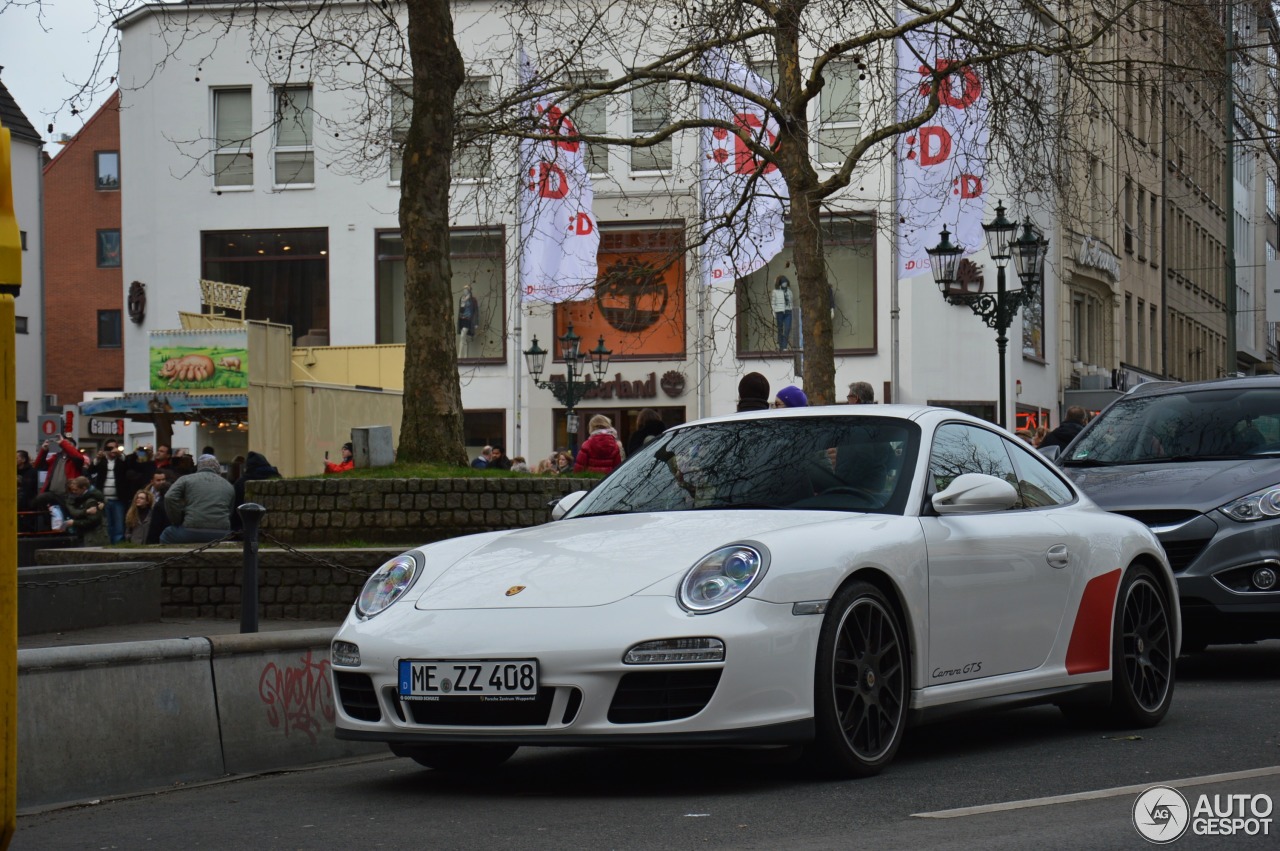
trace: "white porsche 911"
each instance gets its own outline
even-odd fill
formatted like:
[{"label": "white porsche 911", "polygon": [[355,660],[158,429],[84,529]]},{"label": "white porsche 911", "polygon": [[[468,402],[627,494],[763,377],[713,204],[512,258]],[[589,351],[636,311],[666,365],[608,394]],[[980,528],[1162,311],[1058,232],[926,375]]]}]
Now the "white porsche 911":
[{"label": "white porsche 911", "polygon": [[340,738],[388,743],[394,752],[430,767],[472,769],[502,763],[520,746],[799,744],[819,768],[842,777],[874,774],[893,758],[909,725],[939,714],[990,705],[1058,704],[1065,712],[1134,727],[1156,725],[1169,709],[1181,634],[1175,586],[1162,547],[1144,524],[1099,510],[1035,451],[990,424],[946,408],[882,405],[788,409],[699,420],[668,430],[590,491],[564,496],[544,526],[451,539],[415,549],[387,562],[371,576],[331,646]]}]

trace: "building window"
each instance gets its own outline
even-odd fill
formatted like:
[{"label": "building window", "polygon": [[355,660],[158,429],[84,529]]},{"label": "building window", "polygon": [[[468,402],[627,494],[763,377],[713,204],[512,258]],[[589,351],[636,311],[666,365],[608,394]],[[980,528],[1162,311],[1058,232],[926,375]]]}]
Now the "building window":
[{"label": "building window", "polygon": [[213,90],[214,124],[214,186],[220,188],[251,187],[253,183],[251,95],[251,88]]},{"label": "building window", "polygon": [[29,422],[29,403],[26,401],[17,400],[16,404],[17,422]]},{"label": "building window", "polygon": [[1269,175],[1266,178],[1266,192],[1265,196],[1266,200],[1266,210],[1272,219],[1277,219],[1277,185],[1274,178]]},{"label": "building window", "polygon": [[833,62],[824,69],[826,80],[819,97],[818,148],[818,161],[825,165],[838,166],[843,164],[848,153],[859,138],[861,105],[860,101],[859,72],[852,62]]},{"label": "building window", "polygon": [[478,77],[465,80],[459,89],[455,102],[460,126],[456,135],[460,147],[455,150],[451,166],[453,179],[474,180],[482,179],[488,174],[491,159],[490,136],[474,133],[468,129],[467,113],[474,113],[486,107],[491,102],[489,77]]},{"label": "building window", "polygon": [[403,169],[403,146],[407,137],[411,121],[412,107],[412,81],[402,80],[392,84],[389,96],[390,138],[390,182],[399,183]]},{"label": "building window", "polygon": [[[876,348],[874,219],[868,215],[829,217],[823,220],[824,261],[827,269],[834,347],[838,353],[873,352]],[[782,342],[784,351],[802,347],[805,324],[794,272],[794,247],[789,224],[783,250],[762,268],[737,281],[737,346],[739,355],[774,355]],[[773,309],[779,275],[787,277],[792,310],[789,328]]]},{"label": "building window", "polygon": [[[454,229],[450,235],[450,263],[452,272],[453,318],[458,357],[463,360],[502,361],[505,357],[504,339],[505,319],[505,263],[504,230],[495,229]],[[405,264],[403,240],[398,231],[377,234],[377,342],[381,344],[404,343],[406,334],[405,297]]]},{"label": "building window", "polygon": [[310,186],[314,184],[314,171],[312,86],[288,86],[275,89],[275,110],[274,183],[276,187]]},{"label": "building window", "polygon": [[[596,97],[581,104],[569,116],[581,135],[604,135],[607,131],[607,113],[605,97]],[[586,163],[590,174],[607,174],[609,170],[609,150],[607,146],[586,144]],[[607,79],[601,72],[586,72],[572,77],[575,85],[583,85]]]},{"label": "building window", "polygon": [[97,151],[95,155],[95,171],[96,175],[95,186],[96,190],[120,190],[120,164],[118,151]]},{"label": "building window", "polygon": [[99,310],[97,314],[98,320],[98,348],[120,348],[122,345],[121,310]]},{"label": "building window", "polygon": [[15,334],[28,334],[28,317],[24,316],[15,316]]},{"label": "building window", "polygon": [[119,268],[121,264],[121,237],[119,229],[97,230],[97,256],[96,260],[98,268]]},{"label": "building window", "polygon": [[[558,304],[555,309],[555,336],[564,335],[570,322],[582,340],[584,350],[594,349],[602,336],[606,348],[613,352],[613,362],[653,359],[683,359],[686,351],[686,312],[684,246],[683,228],[669,224],[641,227],[626,223],[601,223],[597,282],[592,298]],[[562,365],[559,351],[553,358]]]},{"label": "building window", "polygon": [[327,337],[329,330],[329,302],[327,228],[301,230],[239,231],[204,232],[201,236],[201,278],[250,287],[243,318],[292,324],[295,341],[302,336]]},{"label": "building window", "polygon": [[22,251],[28,250],[28,246],[27,233],[24,229],[20,233],[20,246]]},{"label": "building window", "polygon": [[[670,124],[670,98],[666,82],[659,82],[639,86],[631,91],[631,132],[634,137],[650,136]],[[638,172],[666,171],[672,169],[672,139],[668,138],[651,146],[631,148],[631,171]]]}]

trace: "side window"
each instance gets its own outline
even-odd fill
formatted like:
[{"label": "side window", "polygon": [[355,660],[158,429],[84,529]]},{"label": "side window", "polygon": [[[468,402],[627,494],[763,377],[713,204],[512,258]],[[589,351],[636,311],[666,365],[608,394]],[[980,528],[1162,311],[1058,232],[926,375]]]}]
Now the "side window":
[{"label": "side window", "polygon": [[1030,508],[1067,504],[1075,500],[1075,495],[1038,454],[1012,442],[1007,442],[1007,447],[1017,473],[1020,498],[1019,507]]},{"label": "side window", "polygon": [[981,428],[961,423],[950,423],[942,425],[935,433],[934,442],[930,458],[930,475],[937,490],[943,490],[958,476],[969,473],[981,473],[1004,479],[1016,487],[1018,481],[1002,438],[994,433]]}]

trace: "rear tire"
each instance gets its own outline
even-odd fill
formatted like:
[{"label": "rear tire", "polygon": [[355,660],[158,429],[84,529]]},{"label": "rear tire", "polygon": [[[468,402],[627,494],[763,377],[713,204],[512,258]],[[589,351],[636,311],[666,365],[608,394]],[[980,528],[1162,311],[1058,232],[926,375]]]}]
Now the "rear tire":
[{"label": "rear tire", "polygon": [[1093,726],[1129,728],[1154,726],[1160,722],[1169,709],[1173,695],[1175,663],[1169,601],[1151,570],[1143,565],[1133,565],[1127,572],[1117,593],[1112,640],[1112,678],[1109,702],[1100,704],[1063,704],[1059,707],[1069,720]]},{"label": "rear tire", "polygon": [[820,632],[814,685],[816,738],[805,750],[809,762],[824,774],[840,777],[867,777],[878,773],[892,760],[903,738],[910,687],[909,649],[901,622],[884,593],[867,582],[852,582],[836,594]]},{"label": "rear tire", "polygon": [[392,746],[393,753],[397,756],[410,758],[423,767],[442,771],[471,772],[492,769],[506,762],[519,748],[515,745],[474,743],[476,744],[443,744]]}]

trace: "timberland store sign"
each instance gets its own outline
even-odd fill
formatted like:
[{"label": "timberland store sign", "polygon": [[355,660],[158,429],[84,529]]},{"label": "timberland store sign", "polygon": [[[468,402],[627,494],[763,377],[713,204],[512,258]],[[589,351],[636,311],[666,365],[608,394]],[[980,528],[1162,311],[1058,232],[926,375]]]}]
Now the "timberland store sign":
[{"label": "timberland store sign", "polygon": [[[613,379],[597,383],[585,392],[584,399],[651,399],[657,397],[657,386],[656,373],[650,373],[646,379],[634,380],[624,380],[621,373],[617,373]],[[550,375],[551,381],[565,381],[565,375]]]},{"label": "timberland store sign", "polygon": [[1109,275],[1113,281],[1118,280],[1120,273],[1120,259],[1110,251],[1101,240],[1088,236],[1083,236],[1076,258],[1076,265],[1098,269]]}]

